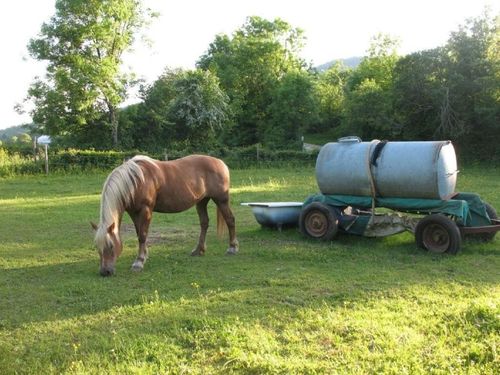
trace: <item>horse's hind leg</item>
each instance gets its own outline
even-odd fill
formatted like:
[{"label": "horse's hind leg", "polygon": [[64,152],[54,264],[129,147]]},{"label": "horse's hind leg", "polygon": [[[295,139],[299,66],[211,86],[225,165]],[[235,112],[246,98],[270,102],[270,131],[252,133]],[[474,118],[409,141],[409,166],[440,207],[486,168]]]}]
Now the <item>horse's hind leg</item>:
[{"label": "horse's hind leg", "polygon": [[198,243],[195,249],[191,252],[191,256],[204,255],[206,248],[206,235],[209,224],[209,219],[207,209],[207,205],[210,198],[206,198],[197,203],[196,207],[200,222],[200,234]]},{"label": "horse's hind leg", "polygon": [[229,198],[219,201],[215,201],[219,210],[223,217],[227,225],[229,233],[229,247],[227,250],[226,254],[233,255],[237,253],[239,249],[239,244],[237,238],[236,239],[235,219],[229,205]]},{"label": "horse's hind leg", "polygon": [[132,265],[132,270],[137,271],[141,271],[143,268],[148,255],[148,251],[146,243],[147,237],[152,216],[152,211],[150,207],[144,206],[138,211],[130,214],[131,217],[134,223],[139,243],[138,255],[136,259]]}]

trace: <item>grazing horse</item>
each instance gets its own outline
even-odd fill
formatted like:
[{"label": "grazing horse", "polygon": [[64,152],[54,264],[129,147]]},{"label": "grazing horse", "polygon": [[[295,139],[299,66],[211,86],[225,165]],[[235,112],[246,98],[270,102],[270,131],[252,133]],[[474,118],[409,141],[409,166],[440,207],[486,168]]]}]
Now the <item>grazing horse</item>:
[{"label": "grazing horse", "polygon": [[207,210],[207,204],[211,198],[217,206],[217,233],[220,237],[225,230],[224,221],[229,231],[229,247],[226,254],[236,254],[238,250],[238,243],[235,232],[235,220],[229,205],[229,170],[223,161],[209,156],[193,155],[172,161],[158,161],[145,156],[136,156],[113,170],[104,183],[101,200],[99,225],[91,223],[96,232],[95,241],[100,257],[100,275],[107,276],[114,274],[116,258],[123,252],[119,232],[123,212],[127,212],[134,223],[139,243],[138,255],[132,266],[132,270],[138,271],[142,270],[148,254],[146,241],[153,211],[164,213],[174,213],[184,211],[195,205],[198,213],[201,227],[198,243],[190,255],[203,255],[206,250],[205,240],[209,221]]}]

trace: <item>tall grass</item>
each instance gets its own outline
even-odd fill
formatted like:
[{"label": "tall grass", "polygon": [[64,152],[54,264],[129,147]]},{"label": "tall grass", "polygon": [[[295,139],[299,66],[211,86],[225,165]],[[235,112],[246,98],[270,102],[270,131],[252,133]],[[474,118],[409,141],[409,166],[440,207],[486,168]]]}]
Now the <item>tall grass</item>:
[{"label": "tall grass", "polygon": [[[208,210],[213,223],[207,240],[208,250],[204,257],[188,256],[196,243],[199,227],[195,210],[169,215],[155,214],[150,232],[150,257],[142,274],[129,271],[138,247],[130,220],[126,217],[121,228],[125,249],[117,264],[117,276],[102,279],[98,274],[98,257],[92,243],[93,234],[88,221],[97,219],[101,187],[107,173],[17,177],[0,181],[0,374],[66,373],[70,374],[135,373],[209,374],[232,373],[255,374],[308,374],[355,373],[422,374],[432,373],[497,374],[499,369],[500,315],[500,235],[491,243],[467,242],[458,256],[434,255],[417,248],[410,233],[379,239],[342,235],[330,243],[319,243],[302,237],[295,228],[279,231],[260,228],[247,207],[240,206],[240,202],[301,200],[317,190],[313,167],[298,168],[232,170],[232,203],[237,221],[240,253],[232,257],[223,255],[228,244],[217,240],[214,228],[215,208],[211,203]],[[493,167],[462,168],[458,190],[475,191],[500,209],[500,176]]]},{"label": "tall grass", "polygon": [[6,152],[8,151],[0,146],[0,178],[5,177],[10,177],[18,175],[27,174],[40,173],[43,169],[42,163],[33,161],[33,158],[29,158],[15,152]]}]

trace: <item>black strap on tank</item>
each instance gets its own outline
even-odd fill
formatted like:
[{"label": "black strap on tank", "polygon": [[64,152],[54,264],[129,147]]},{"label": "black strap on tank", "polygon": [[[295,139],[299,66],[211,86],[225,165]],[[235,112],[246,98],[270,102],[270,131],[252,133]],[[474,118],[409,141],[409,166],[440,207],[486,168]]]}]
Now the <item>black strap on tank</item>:
[{"label": "black strap on tank", "polygon": [[377,167],[377,160],[379,157],[384,147],[388,142],[388,140],[383,140],[376,145],[372,155],[370,163],[376,167]]}]

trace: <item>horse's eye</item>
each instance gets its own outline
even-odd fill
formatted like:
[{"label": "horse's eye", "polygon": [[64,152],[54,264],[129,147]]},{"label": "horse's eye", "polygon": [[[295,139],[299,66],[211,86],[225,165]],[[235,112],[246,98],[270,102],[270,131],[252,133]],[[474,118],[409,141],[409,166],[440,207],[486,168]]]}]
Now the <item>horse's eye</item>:
[{"label": "horse's eye", "polygon": [[106,246],[103,251],[103,255],[104,254],[108,256],[112,256],[114,253],[114,248],[111,244],[111,246]]}]

